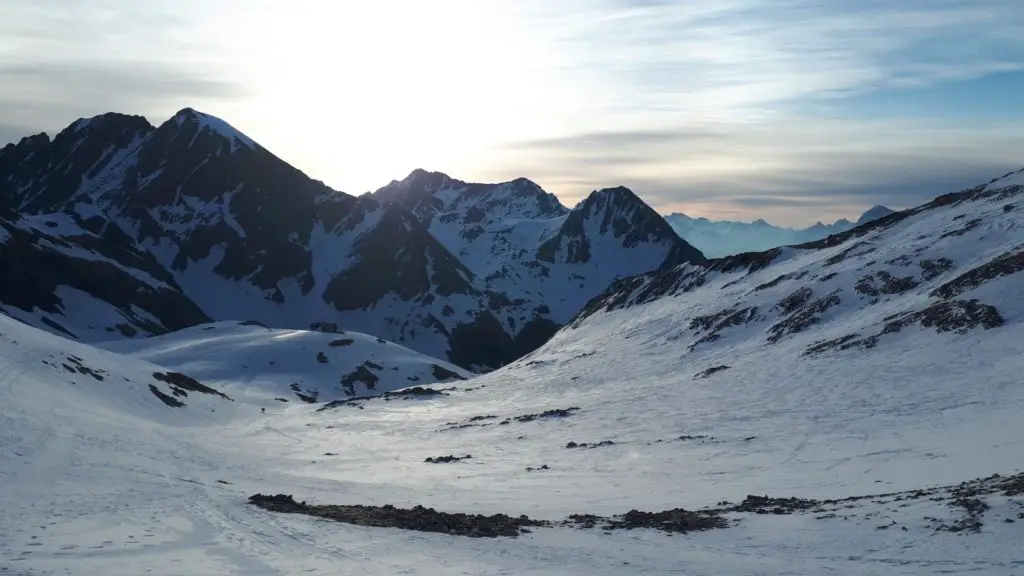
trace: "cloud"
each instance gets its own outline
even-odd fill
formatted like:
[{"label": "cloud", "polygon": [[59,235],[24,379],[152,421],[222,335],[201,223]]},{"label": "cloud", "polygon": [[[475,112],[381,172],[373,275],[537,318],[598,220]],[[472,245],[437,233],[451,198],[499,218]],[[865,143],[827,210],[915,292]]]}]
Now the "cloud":
[{"label": "cloud", "polygon": [[[0,85],[5,86],[0,96],[0,118],[18,119],[17,124],[27,128],[23,134],[58,129],[78,118],[113,111],[147,115],[164,116],[185,105],[242,97],[245,90],[208,56],[197,55],[207,44],[187,34],[194,21],[175,14],[168,3],[158,0],[144,5],[116,0],[85,2],[74,0],[54,0],[43,4],[23,4],[5,9],[5,17],[0,23]],[[5,142],[21,136],[11,136],[15,127],[7,127],[0,134]]]},{"label": "cloud", "polygon": [[[938,195],[976,185],[1012,169],[1024,167],[1024,121],[985,124],[938,125],[925,120],[846,120],[793,116],[731,127],[731,132],[716,125],[698,129],[590,133],[511,145],[507,153],[518,159],[513,164],[545,186],[558,191],[572,203],[596,188],[625,184],[662,212],[697,210],[699,215],[746,215],[749,219],[772,216],[779,222],[800,224],[833,217],[853,216],[878,203],[901,209],[923,203]],[[496,170],[491,177],[508,177]]]},{"label": "cloud", "polygon": [[[11,3],[0,20],[0,118],[0,140],[24,126],[27,132],[58,129],[76,118],[112,110],[145,115],[157,122],[184,105],[219,113],[295,165],[343,190],[367,190],[424,164],[466,179],[493,180],[527,176],[571,203],[594,189],[624,183],[660,209],[803,224],[834,216],[852,216],[876,202],[902,208],[1024,165],[1024,112],[1007,114],[1001,119],[971,111],[986,108],[983,83],[949,94],[931,118],[905,102],[941,92],[952,82],[970,82],[994,74],[1024,74],[1024,15],[1019,0],[564,0],[436,0],[381,0],[375,3],[285,2],[281,0],[55,0]],[[886,99],[903,93],[903,118],[882,119]]]}]

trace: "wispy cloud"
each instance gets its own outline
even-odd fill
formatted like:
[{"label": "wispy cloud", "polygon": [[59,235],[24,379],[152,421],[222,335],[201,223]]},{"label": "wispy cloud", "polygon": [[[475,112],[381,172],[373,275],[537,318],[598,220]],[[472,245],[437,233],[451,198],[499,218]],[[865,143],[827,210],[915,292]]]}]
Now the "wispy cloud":
[{"label": "wispy cloud", "polygon": [[[595,188],[626,183],[658,208],[748,219],[763,217],[794,224],[854,214],[875,203],[904,207],[1024,164],[1024,112],[1003,97],[1002,114],[991,110],[988,78],[1011,77],[999,90],[1024,89],[1024,13],[1018,0],[644,0],[435,0],[381,0],[371,3],[268,0],[54,0],[6,6],[0,25],[0,117],[18,126],[0,127],[0,139],[22,126],[30,131],[59,128],[79,116],[113,110],[144,114],[156,119],[186,105],[225,116],[290,162],[344,191],[365,191],[419,166],[448,171],[464,179],[532,178],[570,202]],[[914,108],[917,99],[947,98],[943,106]],[[902,99],[900,107],[886,107],[894,96]]]},{"label": "wispy cloud", "polygon": [[[84,2],[73,0],[54,0],[46,3],[20,3],[4,8],[4,18],[0,20],[0,85],[5,86],[0,96],[0,118],[16,119],[19,126],[33,127],[32,132],[56,129],[81,116],[89,116],[108,111],[142,114],[178,109],[185,103],[244,98],[244,88],[230,79],[230,68],[212,66],[208,58],[195,56],[209,45],[190,34],[195,21],[178,14],[163,0],[142,4],[111,0]],[[181,6],[195,5],[194,0],[186,0]]]}]

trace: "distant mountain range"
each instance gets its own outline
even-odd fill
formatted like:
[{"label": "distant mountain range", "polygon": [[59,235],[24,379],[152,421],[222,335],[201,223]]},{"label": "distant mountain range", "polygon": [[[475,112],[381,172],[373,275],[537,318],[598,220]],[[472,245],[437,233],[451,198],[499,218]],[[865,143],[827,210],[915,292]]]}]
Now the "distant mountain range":
[{"label": "distant mountain range", "polygon": [[831,235],[841,233],[865,223],[893,213],[894,211],[884,206],[874,206],[854,222],[842,218],[831,224],[817,223],[807,228],[797,229],[775,226],[761,219],[751,222],[725,221],[715,221],[704,218],[693,218],[681,213],[670,214],[664,218],[679,235],[709,258],[717,258],[745,252],[763,251],[779,246],[797,244],[819,240]]},{"label": "distant mountain range", "polygon": [[705,256],[678,237],[662,217],[625,187],[596,190],[571,210],[530,180],[475,185],[422,169],[359,198],[332,189],[294,168],[224,121],[187,107],[157,127],[144,118],[113,113],[76,121],[56,135],[38,134],[0,148],[0,311],[66,337],[89,341],[158,334],[214,320],[255,320],[275,328],[305,328],[322,321],[381,337],[472,370],[500,367],[534,349],[617,279],[687,262],[702,262]]}]

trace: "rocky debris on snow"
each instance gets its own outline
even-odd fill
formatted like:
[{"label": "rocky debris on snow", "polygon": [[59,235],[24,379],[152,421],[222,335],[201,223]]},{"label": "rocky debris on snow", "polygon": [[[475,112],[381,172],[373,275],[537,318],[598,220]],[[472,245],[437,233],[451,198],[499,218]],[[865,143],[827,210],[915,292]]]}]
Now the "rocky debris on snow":
[{"label": "rocky debris on snow", "polygon": [[290,402],[287,399],[279,397],[275,397],[274,400],[284,403]]},{"label": "rocky debris on snow", "polygon": [[75,373],[75,372],[89,376],[99,381],[103,381],[109,375],[106,371],[94,369],[84,364],[83,360],[75,355],[67,354],[66,358],[70,365],[68,364],[62,363],[62,367],[68,372]]},{"label": "rocky debris on snow", "polygon": [[[986,499],[991,496],[1010,497],[1024,495],[1024,472],[1005,477],[998,474],[949,486],[821,500],[792,497],[773,497],[766,495],[748,495],[741,503],[720,502],[716,505],[695,510],[679,508],[657,512],[631,510],[624,514],[605,517],[592,514],[574,514],[558,522],[531,519],[525,516],[450,514],[419,506],[409,509],[400,509],[393,506],[359,506],[310,505],[305,502],[296,502],[291,495],[254,495],[249,498],[250,503],[272,512],[304,514],[362,526],[387,527],[479,537],[509,536],[514,537],[530,528],[558,525],[586,529],[616,530],[655,529],[670,533],[685,533],[732,527],[743,520],[738,517],[731,523],[725,515],[749,514],[775,516],[809,514],[820,520],[855,517],[862,506],[905,507],[909,502],[925,500],[945,503],[963,517],[950,521],[926,517],[934,523],[933,530],[978,534],[983,524],[984,515],[992,508]],[[874,509],[862,514],[865,519],[876,518],[878,510]],[[538,468],[526,468],[529,472],[551,469],[545,465]],[[885,529],[898,525],[893,521],[877,527]],[[1006,517],[1003,522],[1016,522],[1013,518]],[[1024,512],[1017,516],[1024,520]]]},{"label": "rocky debris on snow", "polygon": [[171,396],[166,394],[160,390],[153,384],[149,384],[149,390],[166,405],[173,408],[185,407],[185,403]]},{"label": "rocky debris on snow", "polygon": [[401,400],[412,400],[418,398],[438,396],[449,396],[448,392],[456,389],[454,388],[440,389],[418,386],[386,392],[378,395],[354,397],[328,402],[317,411],[323,411],[336,408],[343,406],[348,406],[361,407],[361,404],[371,400],[375,400],[379,399],[384,401]]},{"label": "rocky debris on snow", "polygon": [[875,247],[871,246],[870,242],[863,241],[859,241],[835,255],[829,258],[825,262],[825,266],[831,266],[839,263],[851,256],[856,256],[865,255],[875,251]]},{"label": "rocky debris on snow", "polygon": [[472,455],[466,454],[465,456],[459,457],[452,455],[436,457],[427,457],[423,462],[430,463],[450,463],[457,462],[469,459],[472,459]]},{"label": "rocky debris on snow", "polygon": [[261,327],[266,329],[270,329],[267,325],[259,321],[255,320],[247,320],[239,322],[239,326],[243,326],[247,327],[252,326]]},{"label": "rocky debris on snow", "polygon": [[328,358],[327,357],[324,352],[320,351],[317,354],[316,358],[318,362],[318,363],[325,364],[329,362]]},{"label": "rocky debris on snow", "polygon": [[988,281],[1002,276],[1014,274],[1024,270],[1024,249],[1016,249],[1005,253],[982,265],[972,269],[962,274],[932,291],[930,295],[946,299],[958,296],[983,284]]},{"label": "rocky debris on snow", "polygon": [[676,438],[677,440],[684,441],[711,441],[716,439],[711,436],[707,435],[683,435]]},{"label": "rocky debris on snow", "polygon": [[[514,422],[526,423],[541,419],[565,418],[580,410],[579,407],[574,406],[569,408],[559,409],[552,409],[537,413],[533,413],[504,418],[496,425],[508,425]],[[493,415],[481,415],[472,417],[462,422],[448,422],[438,431],[446,431],[474,427],[483,427],[492,425],[492,422],[483,422],[497,419],[500,417]]]},{"label": "rocky debris on snow", "polygon": [[515,416],[510,419],[506,419],[500,423],[502,424],[512,421],[521,422],[530,422],[538,419],[557,418],[564,418],[570,416],[573,412],[580,411],[579,407],[575,406],[563,409],[552,409],[541,412]]},{"label": "rocky debris on snow", "polygon": [[950,490],[948,506],[961,516],[951,521],[941,521],[933,518],[935,531],[979,533],[984,524],[984,516],[991,508],[985,498],[992,495],[998,495],[1010,497],[1024,494],[1024,472],[1006,477],[996,474],[985,478],[964,482]]},{"label": "rocky debris on snow", "polygon": [[975,299],[937,302],[921,310],[887,317],[885,326],[881,334],[895,333],[912,324],[919,323],[923,326],[933,328],[938,332],[954,331],[960,334],[965,334],[972,329],[980,327],[987,329],[995,328],[1001,326],[1004,320],[995,307],[981,303]]},{"label": "rocky debris on snow", "polygon": [[758,285],[751,292],[757,292],[774,287],[785,281],[792,280],[800,280],[806,277],[810,273],[807,270],[803,271],[783,274],[768,282]]},{"label": "rocky debris on snow", "polygon": [[952,331],[963,335],[976,328],[989,329],[1001,326],[1004,320],[995,307],[972,300],[953,300],[936,302],[921,310],[903,313],[886,317],[884,326],[879,333],[862,337],[858,332],[837,338],[811,344],[802,355],[816,355],[832,350],[842,351],[853,348],[870,349],[877,345],[882,335],[898,333],[909,326],[915,324],[934,329],[940,333]]},{"label": "rocky debris on snow", "polygon": [[333,322],[327,322],[322,321],[310,323],[309,330],[319,332],[337,334],[344,333],[339,330],[337,324]]},{"label": "rocky debris on snow", "polygon": [[208,386],[202,384],[196,380],[184,374],[176,372],[171,372],[163,373],[154,371],[153,376],[154,378],[169,385],[173,393],[178,396],[187,396],[187,391],[219,396],[224,399],[229,400],[233,400],[225,394]]},{"label": "rocky debris on snow", "polygon": [[835,350],[841,351],[853,348],[867,349],[872,348],[878,343],[878,336],[871,336],[862,338],[859,333],[853,333],[837,338],[817,342],[809,346],[802,354],[807,356],[820,354],[828,351]]},{"label": "rocky debris on snow", "polygon": [[965,223],[961,228],[943,233],[938,237],[941,239],[963,235],[974,229],[984,221],[979,218],[977,219],[973,219]]},{"label": "rocky debris on snow", "polygon": [[730,368],[730,366],[724,365],[719,365],[710,367],[694,375],[694,379],[704,379],[716,373],[726,370]]},{"label": "rocky debris on snow", "polygon": [[318,401],[319,391],[315,390],[303,390],[299,383],[294,383],[290,385],[290,389],[294,392],[299,399],[307,403],[315,403]]},{"label": "rocky debris on snow", "polygon": [[453,371],[436,364],[432,364],[432,374],[435,379],[442,382],[452,380],[465,380],[465,378]]},{"label": "rocky debris on snow", "polygon": [[802,287],[788,295],[778,302],[772,309],[778,311],[783,315],[788,315],[806,305],[813,295],[813,290],[806,287]]},{"label": "rocky debris on snow", "polygon": [[689,350],[693,351],[699,344],[714,342],[721,337],[721,331],[730,327],[745,325],[758,319],[756,306],[739,309],[733,307],[708,315],[698,316],[692,319],[689,326],[689,330],[693,330],[698,334],[707,331],[703,336],[689,345]]},{"label": "rocky debris on snow", "polygon": [[[780,302],[783,310],[790,310],[788,317],[769,328],[769,335],[767,339],[769,343],[776,343],[785,336],[801,332],[808,328],[820,322],[821,315],[830,308],[840,303],[839,289],[818,299],[808,301],[809,295],[800,304],[790,301],[784,305]],[[798,299],[805,298],[802,291]]]},{"label": "rocky debris on snow", "polygon": [[904,267],[910,266],[913,262],[912,258],[906,255],[902,255],[886,261],[885,262],[886,265]]},{"label": "rocky debris on snow", "polygon": [[549,470],[550,469],[548,465],[545,464],[539,467],[526,467],[525,471],[530,472],[536,471]]},{"label": "rocky debris on snow", "polygon": [[731,512],[745,512],[759,514],[773,514],[778,515],[791,514],[797,511],[811,510],[820,507],[820,502],[813,500],[793,497],[787,498],[775,498],[764,496],[749,495],[739,504],[727,509]]},{"label": "rocky debris on snow", "polygon": [[272,495],[255,494],[249,498],[249,503],[272,512],[302,514],[362,526],[391,528],[474,537],[516,537],[531,527],[548,526],[548,522],[530,519],[526,515],[516,518],[501,514],[487,516],[475,514],[447,513],[420,506],[409,509],[398,508],[391,505],[378,506],[356,505],[311,505],[304,502],[296,502],[291,495],[278,494]]},{"label": "rocky debris on snow", "polygon": [[954,262],[947,258],[939,258],[937,259],[927,259],[919,261],[919,265],[922,270],[922,278],[927,281],[936,278],[953,267]]},{"label": "rocky debris on snow", "polygon": [[[693,442],[701,444],[718,443],[727,442],[714,436],[701,434],[699,435],[683,435],[673,438],[667,439],[659,439],[644,443],[649,446],[657,444],[662,444],[668,442]],[[756,436],[747,437],[741,438],[737,441],[748,442],[754,440]]]},{"label": "rocky debris on snow", "polygon": [[615,445],[616,443],[610,440],[607,440],[594,443],[579,443],[572,441],[568,442],[565,447],[567,449],[589,449],[607,446]]},{"label": "rocky debris on snow", "polygon": [[365,362],[359,366],[352,372],[341,377],[341,385],[346,394],[350,396],[355,396],[355,389],[354,385],[361,382],[368,390],[374,390],[380,379],[377,375],[371,372],[371,368],[381,370],[380,366],[369,362]]},{"label": "rocky debris on snow", "polygon": [[348,346],[354,343],[354,340],[349,338],[343,338],[339,339],[336,339],[329,342],[327,346],[333,347],[337,347]]},{"label": "rocky debris on snow", "polygon": [[891,295],[903,293],[917,287],[918,283],[912,276],[902,277],[895,276],[886,271],[879,271],[872,275],[866,275],[861,278],[855,286],[855,291],[861,294],[872,297],[876,299],[882,295]]},{"label": "rocky debris on snow", "polygon": [[690,511],[680,508],[658,512],[648,512],[633,510],[621,515],[604,517],[588,514],[573,514],[564,522],[566,525],[589,529],[597,527],[607,531],[614,530],[631,530],[641,528],[655,529],[670,533],[685,533],[716,529],[727,528],[730,523],[715,510]]}]

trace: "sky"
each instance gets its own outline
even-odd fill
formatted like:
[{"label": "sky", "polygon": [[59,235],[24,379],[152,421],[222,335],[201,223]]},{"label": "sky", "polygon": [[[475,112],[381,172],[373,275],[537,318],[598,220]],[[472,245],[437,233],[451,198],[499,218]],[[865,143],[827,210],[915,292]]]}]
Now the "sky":
[{"label": "sky", "polygon": [[796,226],[856,216],[876,203],[903,209],[1024,166],[1024,8],[1019,0],[372,0],[46,0],[0,0],[0,143],[41,131],[55,132],[76,119],[111,111],[144,115],[157,125],[185,106],[221,117],[311,176],[351,195],[373,190],[418,168],[443,171],[462,180],[491,181],[530,177],[570,206],[595,189],[625,184],[662,213],[678,211],[715,219],[764,220]]}]

